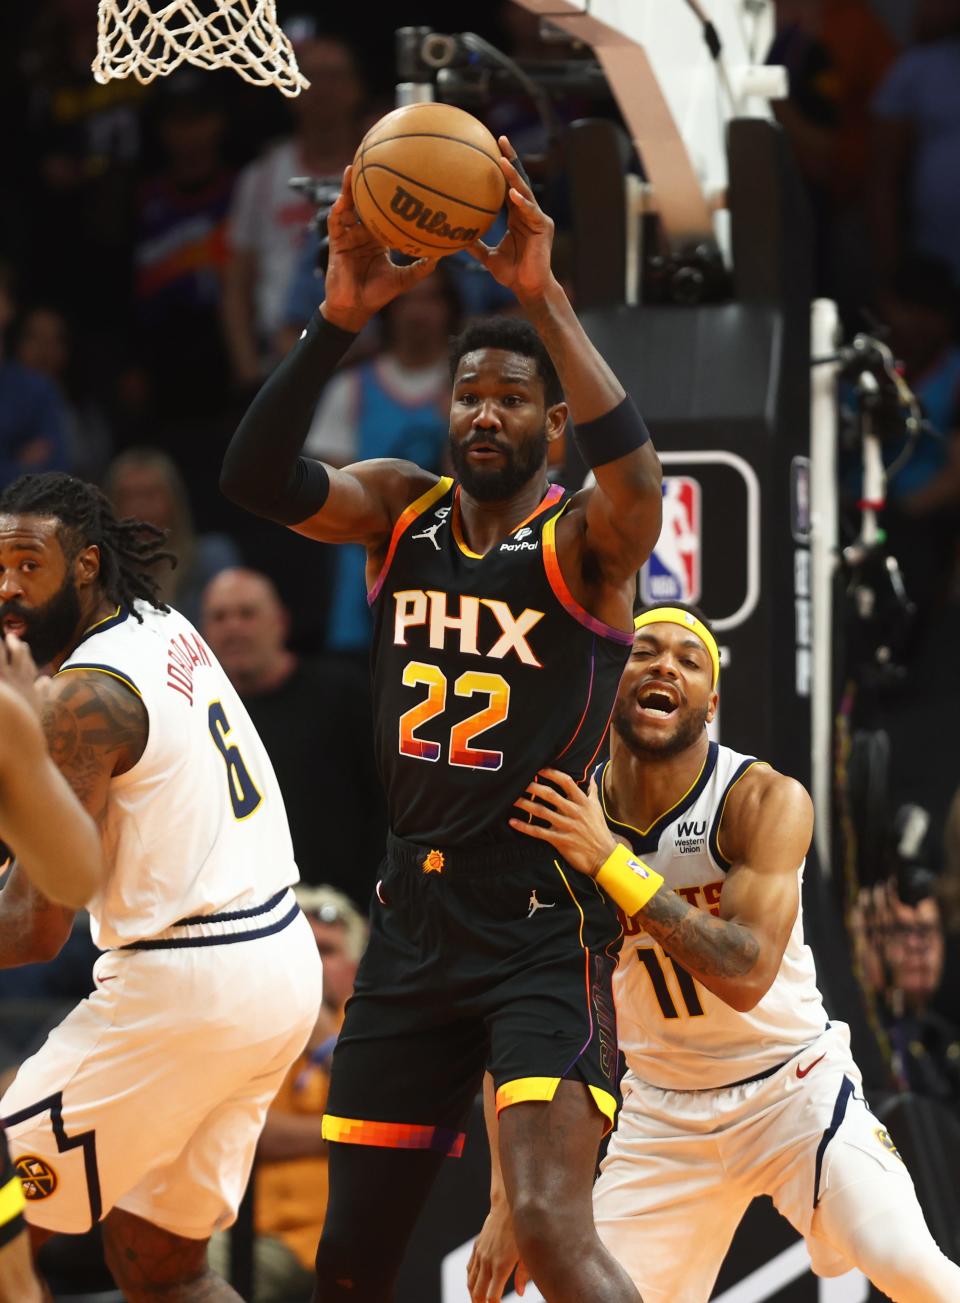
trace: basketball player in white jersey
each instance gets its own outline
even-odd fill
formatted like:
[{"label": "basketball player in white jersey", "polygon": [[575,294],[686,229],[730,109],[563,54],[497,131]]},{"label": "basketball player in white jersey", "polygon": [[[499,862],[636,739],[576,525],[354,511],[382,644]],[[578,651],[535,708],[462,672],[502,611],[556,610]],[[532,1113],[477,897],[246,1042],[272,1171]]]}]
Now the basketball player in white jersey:
[{"label": "basketball player in white jersey", "polygon": [[[539,823],[516,818],[515,828],[552,844],[575,868],[596,880],[621,907],[626,935],[615,980],[619,1042],[627,1060],[622,1109],[593,1196],[599,1236],[632,1277],[646,1303],[706,1303],[737,1226],[752,1198],[766,1193],[807,1242],[816,1273],[836,1276],[855,1266],[896,1303],[956,1303],[960,1298],[960,1269],[943,1256],[927,1229],[910,1177],[885,1130],[868,1109],[845,1024],[829,1023],[818,991],[812,953],[803,941],[799,885],[813,827],[812,802],[802,786],[763,763],[708,740],[707,726],[716,713],[719,653],[711,631],[694,612],[664,606],[641,614],[614,710],[610,760],[595,773],[588,795],[558,771],[548,770],[516,804]],[[517,1253],[497,1198],[469,1267],[473,1303],[498,1298]]]},{"label": "basketball player in white jersey", "polygon": [[[206,1267],[206,1239],[234,1219],[269,1103],[310,1034],[321,998],[320,965],[311,931],[290,889],[298,878],[283,804],[269,760],[230,681],[191,624],[160,604],[144,567],[163,559],[161,531],[132,520],[118,521],[100,491],[68,475],[23,476],[0,496],[0,627],[29,644],[36,661],[54,671],[42,718],[50,753],[78,799],[99,825],[107,874],[89,904],[94,942],[105,951],[94,967],[95,988],[22,1066],[0,1105],[27,1199],[26,1219],[40,1230],[80,1233],[102,1219],[107,1261],[126,1299],[227,1300],[239,1297]],[[55,956],[68,934],[73,914],[40,896],[16,862],[0,899],[0,966],[27,963]]]},{"label": "basketball player in white jersey", "polygon": [[[34,690],[36,669],[27,646],[10,633],[0,641],[0,873],[8,867],[14,845],[23,871],[49,899],[76,908],[84,905],[103,879],[103,858],[96,826],[81,806],[50,757],[40,722],[40,698]],[[32,1267],[28,1235],[22,1215],[25,1203],[22,1185],[11,1164],[4,1134],[0,1129],[0,1300],[14,1300],[18,1303],[41,1303],[42,1293]]]}]

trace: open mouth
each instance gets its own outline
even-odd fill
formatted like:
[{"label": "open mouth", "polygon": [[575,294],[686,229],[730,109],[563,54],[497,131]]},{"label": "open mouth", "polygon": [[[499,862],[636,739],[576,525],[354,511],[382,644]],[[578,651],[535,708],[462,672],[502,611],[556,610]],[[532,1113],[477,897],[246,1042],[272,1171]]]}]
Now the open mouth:
[{"label": "open mouth", "polygon": [[480,461],[490,460],[496,458],[502,458],[506,455],[502,448],[492,442],[486,441],[478,441],[468,446],[466,454],[469,458]]},{"label": "open mouth", "polygon": [[21,617],[12,615],[8,615],[0,618],[0,627],[4,636],[8,634],[13,634],[22,639],[27,631],[27,622]]},{"label": "open mouth", "polygon": [[643,690],[639,695],[637,703],[640,713],[646,718],[662,720],[669,718],[679,707],[679,701],[673,692],[660,687],[651,687]]}]

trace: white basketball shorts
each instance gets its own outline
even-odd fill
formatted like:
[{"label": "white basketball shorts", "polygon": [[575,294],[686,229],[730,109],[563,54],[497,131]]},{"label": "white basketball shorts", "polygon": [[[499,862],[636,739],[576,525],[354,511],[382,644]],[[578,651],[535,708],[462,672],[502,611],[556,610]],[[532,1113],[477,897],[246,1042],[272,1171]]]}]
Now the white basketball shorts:
[{"label": "white basketball shorts", "polygon": [[23,1064],[0,1105],[12,1155],[25,1182],[27,1221],[55,1231],[81,1234],[117,1206],[175,1234],[200,1240],[235,1220],[269,1104],[314,1027],[321,1001],[321,968],[313,933],[288,887],[259,908],[211,916],[202,922],[175,926],[160,937],[101,955],[94,967],[95,989],[50,1034],[40,1050]]},{"label": "white basketball shorts", "polygon": [[884,1127],[870,1111],[863,1096],[861,1076],[850,1054],[848,1027],[834,1023],[805,1050],[765,1079],[722,1089],[667,1091],[645,1084],[628,1072],[623,1081],[623,1107],[594,1191],[595,1218],[600,1238],[633,1279],[646,1303],[706,1303],[737,1227],[753,1197],[766,1195],[807,1241],[814,1269],[821,1275],[840,1275],[852,1266],[818,1232],[818,1220],[829,1205],[831,1191],[854,1182],[860,1184],[865,1218],[915,1199],[913,1184]]}]

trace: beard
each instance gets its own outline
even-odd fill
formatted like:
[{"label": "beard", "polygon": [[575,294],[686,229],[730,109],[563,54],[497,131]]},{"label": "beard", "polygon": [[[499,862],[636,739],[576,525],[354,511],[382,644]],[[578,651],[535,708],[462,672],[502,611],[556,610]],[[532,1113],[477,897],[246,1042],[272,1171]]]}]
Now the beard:
[{"label": "beard", "polygon": [[481,442],[493,442],[489,437],[475,435],[460,443],[451,436],[449,442],[451,461],[457,478],[469,495],[477,501],[488,502],[508,499],[526,485],[543,467],[546,460],[548,444],[546,430],[542,429],[537,434],[526,437],[516,448],[496,441],[496,447],[503,449],[504,463],[497,468],[479,469],[470,464],[466,455],[470,447]]},{"label": "beard", "polygon": [[617,701],[611,724],[621,739],[632,753],[638,757],[668,759],[693,746],[700,738],[705,728],[709,704],[699,708],[678,708],[676,727],[669,735],[658,734],[651,737],[641,737],[631,706]]},{"label": "beard", "polygon": [[16,601],[8,602],[0,612],[3,616],[16,616],[24,621],[25,627],[22,638],[27,644],[38,667],[46,665],[69,646],[81,621],[81,608],[78,590],[68,572],[61,587],[46,603],[38,607],[25,607]]}]

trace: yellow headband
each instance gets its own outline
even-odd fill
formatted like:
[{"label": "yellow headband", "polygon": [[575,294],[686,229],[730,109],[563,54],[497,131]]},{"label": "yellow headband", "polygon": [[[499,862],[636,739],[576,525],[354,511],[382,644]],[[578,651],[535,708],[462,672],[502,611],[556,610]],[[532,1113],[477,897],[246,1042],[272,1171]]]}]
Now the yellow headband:
[{"label": "yellow headband", "polygon": [[716,688],[720,670],[720,654],[715,638],[701,621],[691,613],[681,608],[664,606],[656,608],[645,612],[635,618],[634,625],[635,631],[653,623],[671,623],[690,630],[703,642],[710,656],[713,669],[712,687]]}]

